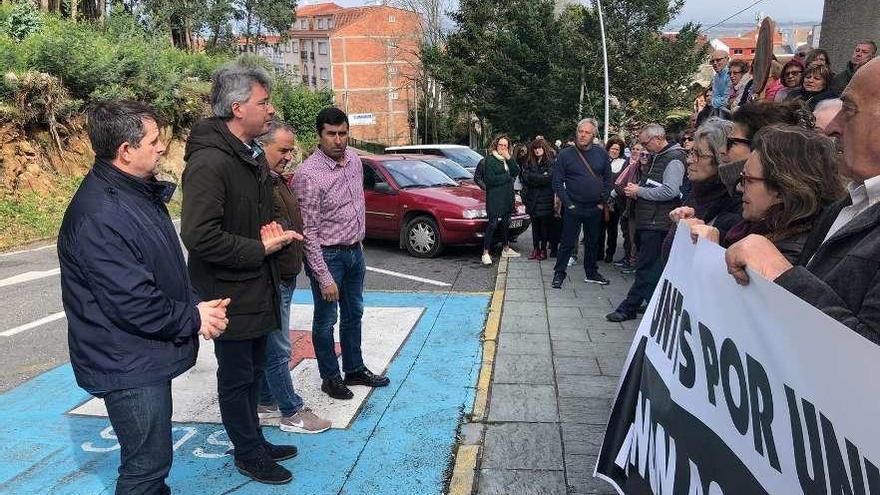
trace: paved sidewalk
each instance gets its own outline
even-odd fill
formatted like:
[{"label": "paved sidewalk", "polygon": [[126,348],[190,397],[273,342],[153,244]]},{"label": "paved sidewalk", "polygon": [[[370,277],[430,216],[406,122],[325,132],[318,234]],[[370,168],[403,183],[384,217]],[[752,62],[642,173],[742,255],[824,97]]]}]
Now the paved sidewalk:
[{"label": "paved sidewalk", "polygon": [[462,443],[482,441],[473,492],[481,495],[562,494],[595,494],[616,493],[606,482],[591,477],[622,366],[639,320],[619,324],[607,322],[604,318],[627,293],[633,276],[622,275],[613,265],[600,262],[599,271],[612,282],[605,287],[583,283],[583,264],[568,268],[569,277],[561,289],[551,288],[554,258],[541,262],[525,259],[530,241],[526,236],[518,245],[524,256],[510,261],[507,267],[505,293],[489,397],[488,414],[484,421],[463,427]]}]

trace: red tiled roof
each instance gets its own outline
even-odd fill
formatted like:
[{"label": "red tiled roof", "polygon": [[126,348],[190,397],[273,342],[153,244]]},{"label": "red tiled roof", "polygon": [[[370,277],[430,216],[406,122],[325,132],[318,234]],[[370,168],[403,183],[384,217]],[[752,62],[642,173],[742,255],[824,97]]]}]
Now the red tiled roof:
[{"label": "red tiled roof", "polygon": [[298,6],[295,13],[297,17],[306,17],[322,15],[329,15],[338,12],[344,8],[332,2],[328,2],[312,5],[306,5]]}]

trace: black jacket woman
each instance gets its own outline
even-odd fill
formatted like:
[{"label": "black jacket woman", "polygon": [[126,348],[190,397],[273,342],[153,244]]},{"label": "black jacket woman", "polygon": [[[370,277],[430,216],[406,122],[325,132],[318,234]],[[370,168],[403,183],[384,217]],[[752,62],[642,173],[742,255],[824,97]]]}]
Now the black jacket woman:
[{"label": "black jacket woman", "polygon": [[790,94],[786,99],[799,100],[805,101],[811,111],[815,110],[817,104],[821,101],[828,99],[836,98],[838,95],[832,88],[834,74],[828,66],[818,63],[813,63],[804,70],[804,79],[801,87]]},{"label": "black jacket woman", "polygon": [[490,146],[488,156],[484,159],[482,180],[485,185],[486,198],[487,226],[484,236],[482,262],[485,266],[492,263],[489,251],[494,241],[495,232],[499,229],[503,248],[501,257],[518,257],[519,253],[509,247],[509,222],[514,209],[515,196],[514,189],[514,178],[519,175],[519,167],[510,154],[510,139],[502,135],[495,138]]},{"label": "black jacket woman", "polygon": [[523,185],[522,196],[527,212],[530,216],[532,228],[533,246],[529,259],[536,260],[542,260],[547,259],[547,253],[550,237],[550,228],[554,212],[554,194],[552,188],[552,154],[549,144],[543,140],[534,140],[528,148],[528,158],[522,169],[521,174]]},{"label": "black jacket woman", "polygon": [[[622,209],[615,198],[610,198],[606,206],[607,215],[603,217],[597,248],[598,247],[597,260],[603,260],[607,263],[611,263],[617,248],[618,234]],[[612,183],[614,183],[626,167],[627,161],[624,155],[626,144],[621,138],[615,136],[609,139],[605,147],[611,161]]]}]

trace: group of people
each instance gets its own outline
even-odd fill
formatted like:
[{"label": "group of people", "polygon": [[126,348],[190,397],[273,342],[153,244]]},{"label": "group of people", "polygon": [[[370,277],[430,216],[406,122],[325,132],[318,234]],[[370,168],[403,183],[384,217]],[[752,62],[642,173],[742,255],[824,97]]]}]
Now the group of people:
[{"label": "group of people", "polygon": [[[193,126],[186,145],[180,238],[189,252],[186,261],[166,206],[176,185],[155,179],[165,148],[159,133],[163,122],[147,104],[129,101],[108,101],[95,104],[87,111],[89,137],[97,158],[66,211],[58,238],[63,304],[68,320],[70,359],[78,385],[103,401],[122,451],[116,493],[171,493],[165,481],[172,463],[172,405],[171,380],[195,365],[199,336],[212,341],[217,363],[217,396],[223,425],[234,447],[234,464],[241,473],[264,484],[288,483],[293,475],[278,462],[297,456],[296,446],[270,444],[261,433],[260,418],[277,417],[284,432],[321,433],[332,424],[311,411],[296,392],[291,377],[290,307],[298,275],[305,269],[314,302],[312,339],[324,393],[337,400],[352,400],[351,386],[384,387],[390,379],[371,372],[364,364],[361,348],[365,264],[361,244],[366,230],[361,159],[348,147],[348,116],[338,108],[323,109],[316,118],[319,148],[290,175],[285,170],[296,148],[295,130],[274,117],[270,76],[261,69],[231,64],[214,73],[211,100],[213,116]],[[335,351],[334,328],[339,319],[342,370]]]},{"label": "group of people", "polygon": [[822,48],[814,49],[806,45],[800,46],[792,58],[783,64],[774,57],[771,62],[767,81],[762,91],[755,87],[753,76],[753,68],[747,61],[740,59],[730,59],[730,54],[723,50],[713,50],[710,62],[715,73],[711,85],[695,101],[694,127],[698,127],[708,118],[713,116],[728,119],[731,113],[750,101],[762,100],[779,102],[795,100],[803,101],[811,111],[824,101],[838,98],[858,69],[877,55],[877,44],[870,40],[856,42],[850,59],[845,69],[836,74],[832,71],[830,55]]}]

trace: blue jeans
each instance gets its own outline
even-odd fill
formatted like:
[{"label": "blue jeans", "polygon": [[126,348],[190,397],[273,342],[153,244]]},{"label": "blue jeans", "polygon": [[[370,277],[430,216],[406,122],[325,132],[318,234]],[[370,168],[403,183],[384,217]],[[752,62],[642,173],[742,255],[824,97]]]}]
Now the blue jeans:
[{"label": "blue jeans", "polygon": [[295,392],[290,373],[289,365],[291,357],[290,324],[290,307],[296,285],[295,277],[287,281],[282,281],[279,286],[280,304],[280,329],[267,335],[267,340],[265,370],[265,379],[262,384],[260,404],[267,405],[277,403],[281,412],[285,416],[293,415],[303,407],[303,399]]},{"label": "blue jeans", "polygon": [[557,260],[554,268],[555,272],[565,273],[569,257],[577,254],[578,239],[581,228],[583,226],[585,251],[583,263],[586,277],[598,275],[597,254],[597,245],[600,232],[602,217],[602,211],[596,208],[588,211],[566,211],[563,216],[562,238],[557,255]]},{"label": "blue jeans", "polygon": [[171,381],[157,385],[109,392],[104,398],[109,418],[121,448],[121,460],[115,494],[131,494],[136,495],[171,494],[170,488],[166,485],[165,480],[171,468],[173,455],[171,426],[172,406]]},{"label": "blue jeans", "polygon": [[343,372],[348,373],[364,370],[364,365],[361,350],[361,342],[363,307],[363,289],[366,267],[362,249],[358,246],[349,249],[341,248],[322,248],[324,260],[339,290],[339,302],[328,302],[323,299],[319,283],[312,271],[307,266],[307,273],[310,279],[314,303],[313,333],[312,338],[321,378],[325,380],[340,376],[338,361],[336,356],[333,329],[338,313],[340,324],[340,342],[342,353]]}]

